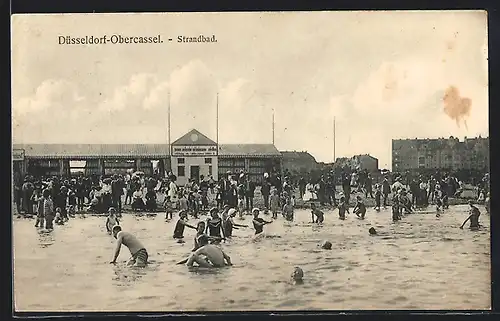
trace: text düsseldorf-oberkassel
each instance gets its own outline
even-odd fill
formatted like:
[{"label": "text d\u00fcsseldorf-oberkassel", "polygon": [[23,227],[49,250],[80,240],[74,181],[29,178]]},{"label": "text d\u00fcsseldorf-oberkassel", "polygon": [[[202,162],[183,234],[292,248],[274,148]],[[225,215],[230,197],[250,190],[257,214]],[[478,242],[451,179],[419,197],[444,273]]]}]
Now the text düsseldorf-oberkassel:
[{"label": "text d\u00fcsseldorf-oberkassel", "polygon": [[115,44],[152,44],[163,43],[161,35],[151,36],[125,36],[117,34],[110,36],[106,35],[98,37],[92,36],[75,37],[69,36],[58,36],[58,43],[61,45],[92,45]]}]

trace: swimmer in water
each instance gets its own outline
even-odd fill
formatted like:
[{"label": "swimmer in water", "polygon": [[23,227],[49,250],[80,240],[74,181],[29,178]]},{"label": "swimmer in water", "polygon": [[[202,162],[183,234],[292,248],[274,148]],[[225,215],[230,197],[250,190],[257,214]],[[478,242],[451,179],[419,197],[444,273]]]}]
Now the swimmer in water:
[{"label": "swimmer in water", "polygon": [[148,258],[148,253],[143,245],[135,236],[128,232],[124,232],[121,227],[117,225],[113,227],[112,231],[113,235],[117,240],[115,249],[113,259],[109,264],[115,264],[118,257],[120,253],[121,246],[124,245],[128,248],[132,256],[127,265],[131,266],[144,267],[146,266]]},{"label": "swimmer in water", "polygon": [[167,221],[172,219],[173,217],[173,204],[171,200],[171,197],[167,195],[165,198],[164,204],[163,204],[165,211],[165,220]]},{"label": "swimmer in water", "polygon": [[199,237],[204,236],[208,237],[209,239],[209,241],[215,242],[219,242],[224,238],[209,237],[209,236],[205,234],[206,223],[204,221],[200,221],[197,225],[197,232],[194,239],[194,247],[192,251],[193,252],[200,248],[201,246],[198,241]]},{"label": "swimmer in water", "polygon": [[106,219],[106,224],[105,222],[107,232],[108,232],[111,236],[113,227],[117,225],[120,225],[119,219],[116,216],[116,210],[112,207],[110,207],[108,211],[109,214],[108,215]]},{"label": "swimmer in water", "polygon": [[345,200],[345,197],[341,195],[338,208],[339,212],[339,219],[344,220],[346,219],[346,212],[349,213],[349,207]]},{"label": "swimmer in water", "polygon": [[490,214],[490,195],[489,191],[486,195],[485,204],[484,202],[485,209],[488,214]]},{"label": "swimmer in water", "polygon": [[361,219],[365,219],[366,209],[366,207],[361,198],[362,197],[358,195],[356,198],[356,204],[353,210],[353,213],[356,214],[357,217]]},{"label": "swimmer in water", "polygon": [[472,201],[469,201],[470,209],[470,214],[469,216],[463,223],[460,227],[460,229],[463,229],[464,225],[470,220],[470,224],[469,228],[472,230],[477,230],[481,226],[479,223],[479,219],[480,213],[479,209],[475,206],[474,205]]},{"label": "swimmer in water", "polygon": [[377,232],[374,227],[371,227],[369,230],[369,234],[372,235],[377,235]]},{"label": "swimmer in water", "polygon": [[187,223],[186,220],[188,215],[187,211],[183,210],[181,210],[178,215],[179,215],[179,218],[174,229],[173,238],[179,240],[179,241],[183,239],[185,235],[183,235],[185,227],[191,228],[196,230],[196,227],[193,226]]},{"label": "swimmer in water", "polygon": [[381,186],[380,184],[376,184],[375,187],[375,209],[377,212],[380,211],[381,205],[381,199],[382,195]]},{"label": "swimmer in water", "polygon": [[207,219],[206,226],[206,232],[209,236],[222,239],[225,237],[224,232],[222,226],[222,220],[218,214],[218,209],[214,207],[210,211],[210,213],[211,217]]},{"label": "swimmer in water", "polygon": [[205,235],[201,235],[198,240],[200,247],[190,255],[186,265],[190,267],[194,266],[196,262],[198,266],[208,268],[218,268],[226,266],[231,266],[232,264],[230,257],[221,249],[213,244],[209,244],[209,238]]},{"label": "swimmer in water", "polygon": [[[311,213],[312,223],[323,223],[324,219],[324,213],[320,210],[317,208],[315,203],[311,203]],[[316,220],[315,218],[316,216]]]},{"label": "swimmer in water", "polygon": [[55,211],[55,216],[54,223],[58,225],[64,225],[64,221],[62,217],[61,210],[61,208],[57,207]]},{"label": "swimmer in water", "polygon": [[442,199],[442,193],[439,184],[436,184],[434,194],[435,203],[436,207],[436,213],[437,211],[436,217],[440,217],[440,213],[442,210],[442,204],[443,206]]},{"label": "swimmer in water", "polygon": [[303,270],[299,267],[295,267],[291,275],[291,279],[294,283],[298,284],[303,283],[303,278],[304,274]]},{"label": "swimmer in water", "polygon": [[284,198],[286,199],[285,204],[283,207],[282,211],[284,218],[288,221],[293,221],[294,215],[294,209],[292,205],[291,204],[290,198]]},{"label": "swimmer in water", "polygon": [[223,220],[223,229],[225,237],[228,238],[232,237],[232,233],[233,229],[237,229],[240,227],[248,227],[248,225],[236,224],[233,219],[236,215],[237,211],[235,209],[231,208],[227,213],[227,217]]},{"label": "swimmer in water", "polygon": [[393,222],[395,222],[401,220],[400,209],[399,198],[399,194],[397,193],[396,192],[392,200],[392,216]]},{"label": "swimmer in water", "polygon": [[252,211],[254,217],[253,220],[253,224],[255,231],[255,235],[259,235],[259,234],[263,233],[263,227],[264,225],[272,223],[272,221],[266,221],[263,219],[259,217],[260,211],[258,208],[254,208]]}]

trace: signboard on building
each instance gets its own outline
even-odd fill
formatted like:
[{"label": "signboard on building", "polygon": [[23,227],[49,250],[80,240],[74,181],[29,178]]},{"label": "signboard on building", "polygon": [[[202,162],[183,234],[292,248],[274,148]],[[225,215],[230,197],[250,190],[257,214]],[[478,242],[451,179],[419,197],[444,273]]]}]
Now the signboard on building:
[{"label": "signboard on building", "polygon": [[217,146],[215,145],[195,146],[197,145],[174,145],[176,146],[172,146],[172,156],[217,156]]},{"label": "signboard on building", "polygon": [[23,161],[25,156],[25,150],[23,149],[13,149],[12,155],[13,161]]}]

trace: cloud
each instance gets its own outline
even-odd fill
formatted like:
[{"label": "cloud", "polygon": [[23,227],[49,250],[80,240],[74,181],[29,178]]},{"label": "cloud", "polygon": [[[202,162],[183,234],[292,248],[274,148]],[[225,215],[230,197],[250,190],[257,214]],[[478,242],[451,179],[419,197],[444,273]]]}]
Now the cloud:
[{"label": "cloud", "polygon": [[147,74],[138,74],[132,76],[126,85],[118,87],[110,97],[105,99],[99,106],[99,109],[104,112],[111,112],[115,111],[128,110],[132,108],[142,108],[145,99],[153,86],[157,83],[157,79],[155,75]]},{"label": "cloud", "polygon": [[72,108],[74,108],[75,104],[81,104],[84,99],[78,92],[77,87],[72,83],[66,80],[48,79],[41,83],[32,97],[25,97],[14,103],[13,108],[14,115],[19,116],[36,113],[58,110],[66,110]]}]

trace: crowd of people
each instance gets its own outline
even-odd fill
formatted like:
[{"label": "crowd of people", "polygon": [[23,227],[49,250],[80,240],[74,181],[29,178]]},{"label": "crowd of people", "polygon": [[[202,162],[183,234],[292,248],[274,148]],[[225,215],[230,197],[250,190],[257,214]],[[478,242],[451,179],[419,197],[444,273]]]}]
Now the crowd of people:
[{"label": "crowd of people", "polygon": [[[186,227],[195,230],[193,254],[183,262],[190,265],[217,267],[231,264],[230,257],[217,246],[221,241],[232,237],[234,231],[249,225],[234,222],[236,216],[252,215],[252,224],[255,231],[254,240],[265,237],[264,226],[278,219],[278,213],[287,221],[293,221],[297,194],[306,204],[310,204],[312,223],[321,224],[326,219],[320,205],[328,204],[337,207],[339,219],[345,220],[351,209],[349,201],[352,195],[356,196],[352,212],[358,219],[365,219],[367,211],[365,200],[372,197],[375,201],[375,211],[391,206],[392,218],[395,222],[432,204],[436,206],[436,217],[440,216],[449,206],[449,197],[459,197],[463,187],[457,179],[450,175],[437,173],[428,177],[419,176],[409,179],[403,175],[385,176],[380,183],[374,183],[369,173],[344,173],[337,178],[333,173],[326,173],[315,182],[304,177],[292,180],[286,173],[282,180],[278,175],[264,174],[259,188],[263,199],[262,209],[253,206],[257,183],[244,171],[238,174],[228,173],[216,181],[211,177],[201,177],[197,181],[191,180],[184,186],[177,186],[175,176],[170,173],[167,178],[147,177],[141,173],[114,175],[98,179],[81,175],[75,178],[61,179],[57,177],[35,179],[31,176],[26,176],[21,184],[15,180],[15,200],[19,214],[28,215],[36,214],[35,226],[51,231],[55,224],[63,224],[76,215],[107,213],[105,225],[107,232],[118,240],[112,263],[116,263],[122,244],[128,247],[132,255],[131,264],[142,266],[147,262],[148,254],[141,242],[129,232],[123,231],[120,222],[124,205],[130,205],[133,211],[146,212],[155,212],[159,211],[158,194],[164,194],[162,207],[167,221],[172,220],[176,211],[178,216],[172,237],[180,243],[184,242],[184,231]],[[478,229],[480,210],[469,200],[470,215],[461,227],[469,220],[471,229]],[[489,191],[489,175],[485,174],[478,188]],[[485,210],[489,213],[489,193],[483,191]],[[194,225],[189,223],[189,216],[198,220],[203,214],[208,216]],[[272,216],[272,220],[266,220],[259,216],[263,213]],[[337,191],[336,182],[341,184],[341,192]]]}]

